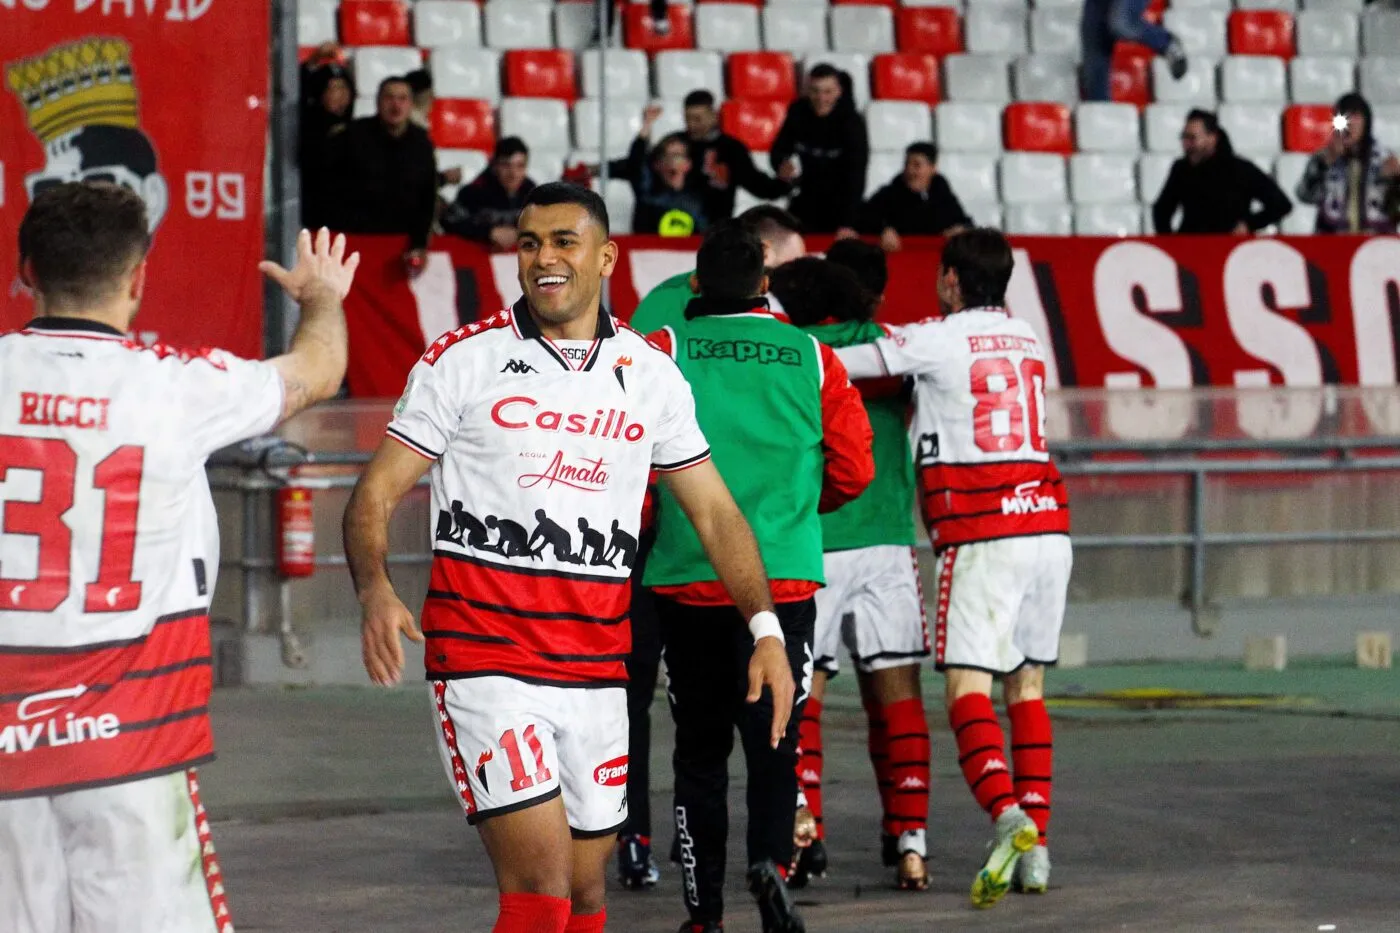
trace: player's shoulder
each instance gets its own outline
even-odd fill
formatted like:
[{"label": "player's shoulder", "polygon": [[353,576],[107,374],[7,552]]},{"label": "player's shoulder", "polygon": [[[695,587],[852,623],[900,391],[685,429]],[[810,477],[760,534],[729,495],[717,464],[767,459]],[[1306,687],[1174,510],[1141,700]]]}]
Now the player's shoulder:
[{"label": "player's shoulder", "polygon": [[132,338],[121,342],[120,346],[131,354],[137,362],[145,363],[162,364],[182,369],[186,367],[199,368],[208,367],[221,372],[227,372],[231,366],[241,361],[239,357],[220,348],[208,347],[186,347],[160,342],[145,342]]},{"label": "player's shoulder", "polygon": [[666,340],[673,339],[669,328],[663,328],[651,334],[644,334],[624,322],[616,321],[617,331],[616,338],[620,349],[636,352],[647,365],[671,364],[671,354],[666,345]]},{"label": "player's shoulder", "polygon": [[488,352],[493,349],[504,339],[517,337],[513,309],[506,309],[485,319],[467,324],[442,334],[431,343],[421,358],[421,362],[434,367],[450,355],[455,362],[476,353]]}]

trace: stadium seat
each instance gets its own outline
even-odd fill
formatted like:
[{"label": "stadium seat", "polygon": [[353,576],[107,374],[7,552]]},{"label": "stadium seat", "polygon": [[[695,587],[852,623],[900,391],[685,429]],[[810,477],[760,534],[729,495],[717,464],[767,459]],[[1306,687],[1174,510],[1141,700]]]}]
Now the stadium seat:
[{"label": "stadium seat", "polygon": [[[573,50],[582,50],[594,44],[593,39],[598,27],[595,3],[573,2],[560,2],[553,5],[554,41],[552,46]],[[463,0],[442,0],[453,5],[461,5]],[[619,44],[614,40],[613,45]]]},{"label": "stadium seat", "polygon": [[1174,4],[1163,17],[1163,26],[1178,37],[1188,56],[1192,58],[1218,60],[1226,55],[1226,14],[1223,10],[1212,8],[1183,8]]},{"label": "stadium seat", "polygon": [[1220,78],[1222,100],[1229,102],[1265,102],[1283,104],[1287,99],[1285,64],[1281,58],[1249,55],[1232,55],[1227,57],[1221,65]]},{"label": "stadium seat", "polygon": [[1172,79],[1167,61],[1156,57],[1152,62],[1152,87],[1157,101],[1172,103],[1187,103],[1213,110],[1217,101],[1215,61],[1206,59],[1194,58],[1189,60],[1188,71],[1181,80]]},{"label": "stadium seat", "polygon": [[1241,10],[1278,10],[1289,13],[1295,12],[1298,5],[1298,0],[1236,0],[1235,8]]},{"label": "stadium seat", "polygon": [[965,213],[972,219],[975,224],[996,229],[1004,229],[1003,213],[1001,205],[998,201],[971,201],[964,199],[959,195],[960,200],[963,205]]},{"label": "stadium seat", "polygon": [[405,46],[411,44],[408,5],[400,0],[344,0],[339,7],[340,37],[342,44],[350,46]]},{"label": "stadium seat", "polygon": [[1316,233],[1315,224],[1318,211],[1316,206],[1299,203],[1295,201],[1291,212],[1285,217],[1280,225],[1280,232],[1285,235],[1302,236],[1312,235]]},{"label": "stadium seat", "polygon": [[1355,61],[1348,59],[1299,56],[1288,62],[1290,93],[1291,100],[1297,104],[1313,104],[1332,103],[1343,94],[1353,89],[1355,80]]},{"label": "stadium seat", "polygon": [[722,57],[716,52],[705,50],[669,50],[657,53],[653,65],[657,94],[662,99],[683,98],[692,90],[703,89],[710,91],[718,101],[725,97],[725,84]]},{"label": "stadium seat", "polygon": [[1159,196],[1177,156],[1164,153],[1146,153],[1138,160],[1138,189],[1141,200],[1144,204],[1151,204]]},{"label": "stadium seat", "polygon": [[[641,126],[641,107],[617,103],[610,99],[606,117],[607,133],[606,147],[602,146],[599,101],[593,98],[582,98],[574,103],[572,110],[573,143],[576,148],[605,152],[608,159],[620,158],[626,155]],[[653,131],[649,143],[654,144],[663,139],[663,134]]]},{"label": "stadium seat", "polygon": [[667,135],[677,132],[684,132],[685,128],[683,99],[652,101],[661,107],[661,113],[654,124],[652,132],[653,138],[658,140]]},{"label": "stadium seat", "polygon": [[1136,179],[1137,160],[1134,155],[1122,153],[1076,153],[1069,158],[1070,191],[1075,204],[1136,202],[1138,198]]},{"label": "stadium seat", "polygon": [[1288,152],[1300,152],[1311,153],[1326,145],[1333,132],[1331,106],[1318,104],[1294,104],[1285,112],[1283,125],[1284,147]]},{"label": "stadium seat", "polygon": [[431,57],[430,66],[436,96],[442,97],[484,99],[494,104],[498,103],[501,95],[500,74],[500,52],[490,49],[466,48],[436,49]]},{"label": "stadium seat", "polygon": [[916,7],[904,6],[897,11],[897,37],[899,51],[929,53],[940,57],[964,52],[962,21],[956,9],[944,6]]},{"label": "stadium seat", "polygon": [[484,35],[488,46],[504,49],[548,49],[554,46],[552,27],[552,4],[538,0],[511,0],[507,2],[494,1],[484,4]]},{"label": "stadium seat", "polygon": [[871,197],[880,189],[903,171],[905,159],[903,152],[887,151],[872,151],[868,162],[865,195],[867,199]]},{"label": "stadium seat", "polygon": [[1186,116],[1191,107],[1185,104],[1163,103],[1154,103],[1144,110],[1144,136],[1145,148],[1149,151],[1181,154],[1180,136],[1183,128]]},{"label": "stadium seat", "polygon": [[1078,67],[1074,60],[1065,56],[1031,55],[1018,58],[1011,67],[1014,98],[1019,100],[1042,101],[1056,101],[1068,104],[1077,103],[1080,97]]},{"label": "stadium seat", "polygon": [[581,66],[582,93],[583,97],[599,97],[605,84],[609,95],[620,100],[647,100],[652,96],[649,63],[646,53],[635,49],[609,48],[604,58],[597,49],[576,53]]},{"label": "stadium seat", "polygon": [[500,106],[498,116],[498,131],[501,136],[520,136],[530,148],[563,149],[569,147],[569,107],[563,100],[525,97],[505,97]]},{"label": "stadium seat", "polygon": [[1027,10],[1025,3],[1000,2],[980,2],[968,8],[964,21],[967,51],[976,54],[997,54],[1010,57],[1027,53],[1029,49],[1026,18]]},{"label": "stadium seat", "polygon": [[1362,10],[1366,0],[1302,0],[1302,6],[1304,10],[1321,10],[1334,12],[1341,11],[1350,12],[1359,14]]},{"label": "stadium seat", "polygon": [[883,6],[861,5],[852,4],[832,7],[829,16],[830,32],[833,50],[874,54],[895,51],[894,17],[892,10]]},{"label": "stadium seat", "polygon": [[725,52],[754,50],[762,48],[760,33],[760,12],[757,7],[739,3],[703,3],[695,9],[695,31],[697,47]]},{"label": "stadium seat", "polygon": [[1232,0],[1171,0],[1169,7],[1180,10],[1189,10],[1193,12],[1206,11],[1229,11],[1232,6]]},{"label": "stadium seat", "polygon": [[1383,56],[1400,54],[1400,10],[1387,10],[1372,8],[1365,13],[1361,20],[1361,51],[1368,56]]},{"label": "stadium seat", "polygon": [[358,119],[375,115],[376,111],[376,99],[373,97],[366,97],[360,96],[355,101],[352,110],[352,119]]},{"label": "stadium seat", "polygon": [[542,149],[532,148],[528,156],[528,176],[538,183],[544,183],[557,180],[562,177],[566,162],[567,150],[561,149]]},{"label": "stadium seat", "polygon": [[816,13],[812,9],[799,4],[779,4],[763,8],[761,16],[763,31],[763,47],[767,49],[799,53],[826,50],[830,48],[828,37],[826,17]]},{"label": "stadium seat", "polygon": [[936,139],[940,150],[988,153],[997,153],[1003,148],[1001,126],[1001,107],[997,104],[946,101],[935,106]]},{"label": "stadium seat", "polygon": [[419,47],[433,49],[446,47],[481,46],[482,36],[480,7],[473,3],[464,3],[459,0],[418,0],[413,9],[413,27],[415,42]]},{"label": "stadium seat", "polygon": [[1400,104],[1400,46],[1393,50],[1394,56],[1367,56],[1362,59],[1359,69],[1358,89],[1372,105],[1383,104]]},{"label": "stadium seat", "polygon": [[1007,234],[1029,236],[1067,236],[1073,233],[1073,212],[1071,207],[1066,203],[1008,204],[1004,208],[1005,216],[1004,229]]},{"label": "stadium seat", "polygon": [[1351,13],[1315,10],[1302,10],[1295,17],[1295,34],[1297,54],[1307,56],[1332,56],[1357,57],[1359,49],[1357,16]]},{"label": "stadium seat", "polygon": [[930,108],[925,103],[913,101],[872,101],[866,109],[865,115],[871,150],[901,152],[910,144],[930,141],[933,137]]},{"label": "stadium seat", "polygon": [[1056,154],[1040,152],[1009,152],[1002,157],[1000,164],[1000,176],[1002,200],[1008,204],[1041,203],[1065,203],[1068,199],[1065,158]]},{"label": "stadium seat", "polygon": [[1378,105],[1373,108],[1374,128],[1372,133],[1381,144],[1395,151],[1400,152],[1400,103],[1390,105]]},{"label": "stadium seat", "polygon": [[602,189],[601,178],[590,179],[590,186],[594,191],[602,194],[610,220],[612,232],[623,234],[632,233],[632,220],[635,207],[635,194],[630,184],[624,180],[609,178],[606,189]]},{"label": "stadium seat", "polygon": [[946,178],[959,199],[965,202],[977,202],[998,201],[997,162],[985,153],[945,152],[940,144],[939,172]]},{"label": "stadium seat", "polygon": [[628,4],[623,24],[626,47],[654,53],[664,50],[687,49],[694,47],[695,41],[692,11],[690,7],[674,3],[667,6],[669,31],[658,34],[648,8],[644,5]]},{"label": "stadium seat", "polygon": [[1061,103],[1051,102],[1023,102],[1008,104],[1003,113],[1006,148],[1013,151],[1068,154],[1074,150],[1071,128],[1069,107]]},{"label": "stadium seat", "polygon": [[724,102],[721,114],[722,131],[737,138],[752,150],[770,150],[786,116],[787,103],[781,101],[769,100],[747,100],[731,99]]},{"label": "stadium seat", "polygon": [[1130,43],[1117,43],[1111,62],[1111,101],[1128,103],[1143,107],[1149,104],[1152,99],[1150,87],[1151,64],[1155,56],[1147,48]]},{"label": "stadium seat", "polygon": [[800,64],[800,71],[805,74],[818,65],[825,63],[844,71],[850,75],[854,99],[858,108],[863,108],[871,98],[869,73],[870,69],[869,56],[863,53],[829,51],[807,54]]},{"label": "stadium seat", "polygon": [[467,149],[488,152],[493,150],[495,142],[495,115],[491,101],[479,100],[436,98],[430,117],[430,127],[434,146],[440,149]]},{"label": "stadium seat", "polygon": [[[470,183],[489,165],[489,155],[487,151],[462,149],[445,149],[438,146],[436,153],[439,170],[443,171],[453,168],[461,169],[462,179],[461,184],[445,184],[439,188],[439,195],[449,203],[455,200],[456,195],[460,188]],[[531,153],[531,164],[534,164],[534,153]]]},{"label": "stadium seat", "polygon": [[1141,147],[1140,120],[1138,111],[1133,105],[1108,102],[1086,102],[1078,105],[1074,112],[1074,125],[1076,146],[1080,151],[1093,152],[1118,152],[1137,153]]},{"label": "stadium seat", "polygon": [[1120,237],[1137,236],[1143,232],[1143,212],[1141,206],[1135,202],[1076,205],[1074,210],[1073,231],[1076,235]]},{"label": "stadium seat", "polygon": [[572,101],[577,95],[574,59],[572,51],[557,49],[511,49],[505,53],[504,71],[505,79],[505,93],[513,97],[541,97]]},{"label": "stadium seat", "polygon": [[879,99],[908,100],[920,100],[930,104],[937,104],[942,98],[938,58],[929,53],[893,53],[876,56],[873,64],[874,96]]},{"label": "stadium seat", "polygon": [[1311,157],[1309,153],[1284,153],[1276,159],[1272,173],[1275,181],[1290,198],[1294,200],[1294,193],[1297,183],[1301,178]]},{"label": "stadium seat", "polygon": [[379,85],[385,78],[404,75],[422,67],[422,52],[417,48],[402,46],[367,46],[356,48],[352,62],[358,93],[373,98]]},{"label": "stadium seat", "polygon": [[1029,37],[1031,51],[1036,54],[1063,55],[1078,60],[1081,50],[1078,19],[1064,15],[1064,11],[1052,8],[1048,9],[1038,6],[1031,12]]},{"label": "stadium seat", "polygon": [[[771,204],[786,208],[789,199],[783,198],[767,200],[758,198],[751,194],[746,190],[740,187],[735,194],[734,216],[738,216],[753,207],[764,204]],[[767,154],[755,153],[754,158],[758,163],[761,155],[766,161]],[[763,165],[768,165],[764,160]]]},{"label": "stadium seat", "polygon": [[1217,112],[1220,124],[1228,133],[1238,148],[1273,158],[1281,149],[1282,104],[1246,103],[1223,103]]},{"label": "stadium seat", "polygon": [[1004,56],[964,54],[949,55],[943,60],[944,72],[944,91],[949,99],[954,100],[1002,103],[1010,99],[1009,62]]},{"label": "stadium seat", "polygon": [[338,42],[337,0],[301,0],[297,8],[297,43],[300,48],[312,48],[327,42]]},{"label": "stadium seat", "polygon": [[1283,58],[1292,57],[1295,51],[1294,30],[1294,20],[1292,14],[1276,10],[1236,10],[1229,15],[1228,26],[1229,50],[1232,55],[1271,56]]},{"label": "stadium seat", "polygon": [[790,101],[797,93],[795,66],[790,54],[783,52],[761,51],[731,53],[726,60],[729,95],[733,97],[766,100]]}]

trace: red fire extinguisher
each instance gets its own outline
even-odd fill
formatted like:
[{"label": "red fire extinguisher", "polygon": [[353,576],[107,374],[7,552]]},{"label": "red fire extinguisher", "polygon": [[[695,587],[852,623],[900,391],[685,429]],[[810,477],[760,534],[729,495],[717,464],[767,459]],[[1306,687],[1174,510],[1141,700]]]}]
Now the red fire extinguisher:
[{"label": "red fire extinguisher", "polygon": [[280,575],[289,578],[310,577],[315,571],[315,539],[312,490],[293,481],[277,490],[277,513],[278,547],[277,565]]}]

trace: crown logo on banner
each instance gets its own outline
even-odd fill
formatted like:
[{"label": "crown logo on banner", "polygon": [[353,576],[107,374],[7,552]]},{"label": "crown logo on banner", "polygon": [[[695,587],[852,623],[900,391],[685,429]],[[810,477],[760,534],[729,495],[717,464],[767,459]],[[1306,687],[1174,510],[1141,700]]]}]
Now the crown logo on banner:
[{"label": "crown logo on banner", "polygon": [[24,105],[32,131],[44,143],[84,126],[101,125],[139,129],[138,95],[134,84],[130,44],[121,38],[92,38],[58,46],[40,55],[10,64],[6,69],[6,84]]}]

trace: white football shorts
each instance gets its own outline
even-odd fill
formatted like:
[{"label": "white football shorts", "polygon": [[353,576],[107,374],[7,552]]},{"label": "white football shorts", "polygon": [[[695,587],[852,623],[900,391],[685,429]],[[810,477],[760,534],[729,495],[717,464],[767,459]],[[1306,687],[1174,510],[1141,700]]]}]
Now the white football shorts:
[{"label": "white football shorts", "polygon": [[0,800],[0,928],[8,933],[233,933],[219,864],[212,844],[194,770],[182,771],[131,782],[49,796]]},{"label": "white football shorts", "polygon": [[1072,564],[1071,538],[1060,533],[977,542],[948,548],[938,556],[935,635],[935,663],[939,670],[949,667],[978,669],[998,675],[1013,672],[1024,664],[1052,665],[1056,662]]},{"label": "white football shorts", "polygon": [[438,725],[436,744],[470,824],[535,805],[561,795],[574,837],[591,838],[616,833],[627,820],[628,718],[624,687],[568,688],[531,684],[512,678],[491,676],[432,682],[432,697]]},{"label": "white football shorts", "polygon": [[815,654],[816,668],[832,676],[839,670],[839,650],[843,643],[859,670],[866,672],[916,664],[930,654],[929,636],[915,551],[907,546],[883,545],[827,552],[823,558],[826,586],[816,592]]}]

